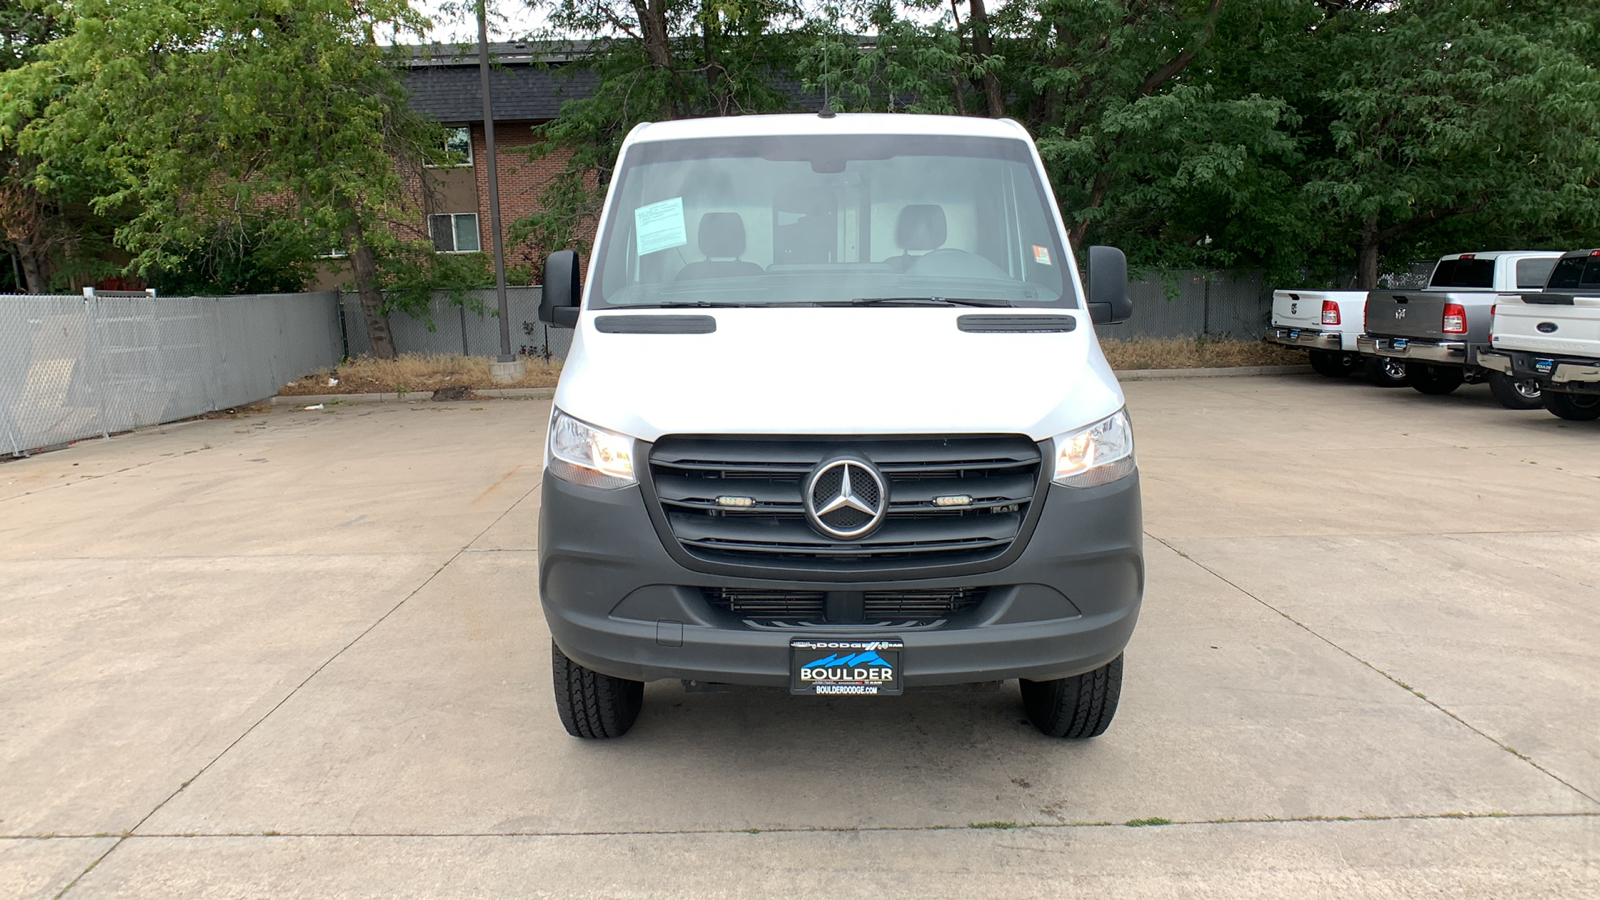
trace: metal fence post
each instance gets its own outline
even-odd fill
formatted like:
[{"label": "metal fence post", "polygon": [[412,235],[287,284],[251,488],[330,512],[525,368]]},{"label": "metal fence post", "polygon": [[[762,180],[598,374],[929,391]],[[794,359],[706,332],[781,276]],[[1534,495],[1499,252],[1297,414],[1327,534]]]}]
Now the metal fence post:
[{"label": "metal fence post", "polygon": [[107,389],[105,371],[105,359],[99,348],[98,319],[98,300],[93,287],[85,287],[82,291],[84,299],[85,321],[85,347],[90,360],[94,378],[93,382],[98,404],[102,438],[110,440],[107,407]]}]

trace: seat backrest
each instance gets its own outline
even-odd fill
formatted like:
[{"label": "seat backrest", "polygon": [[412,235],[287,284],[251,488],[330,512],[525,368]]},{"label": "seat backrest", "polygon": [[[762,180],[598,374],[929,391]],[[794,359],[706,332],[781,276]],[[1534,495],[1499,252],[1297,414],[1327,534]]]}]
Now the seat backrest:
[{"label": "seat backrest", "polygon": [[934,204],[912,204],[902,208],[897,221],[896,240],[901,249],[907,251],[932,251],[943,245],[947,238],[947,224],[945,214],[941,206]]},{"label": "seat backrest", "polygon": [[745,251],[746,237],[741,215],[734,212],[709,212],[702,215],[698,230],[698,246],[703,256],[708,260],[717,258],[736,259]]},{"label": "seat backrest", "polygon": [[737,259],[744,253],[746,243],[745,232],[741,216],[734,212],[709,212],[702,215],[698,228],[698,246],[705,260],[688,264],[675,275],[675,280],[731,277],[762,274],[765,270],[758,264]]}]

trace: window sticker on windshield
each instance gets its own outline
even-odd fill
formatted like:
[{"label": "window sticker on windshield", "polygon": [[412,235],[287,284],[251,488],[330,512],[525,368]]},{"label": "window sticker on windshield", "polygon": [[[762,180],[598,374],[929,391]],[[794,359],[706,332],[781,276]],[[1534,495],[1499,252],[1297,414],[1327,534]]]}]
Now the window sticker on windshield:
[{"label": "window sticker on windshield", "polygon": [[686,245],[687,237],[682,198],[678,197],[636,208],[635,212],[638,253],[642,256],[663,250]]},{"label": "window sticker on windshield", "polygon": [[1052,265],[1052,262],[1049,249],[1043,246],[1035,245],[1032,248],[1036,263],[1044,265]]}]

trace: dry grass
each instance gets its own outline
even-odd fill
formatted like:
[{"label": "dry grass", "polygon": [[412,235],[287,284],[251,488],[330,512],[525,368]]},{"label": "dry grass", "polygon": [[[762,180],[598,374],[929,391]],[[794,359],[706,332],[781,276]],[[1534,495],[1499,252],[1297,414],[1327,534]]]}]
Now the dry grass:
[{"label": "dry grass", "polygon": [[[473,389],[554,387],[560,375],[561,361],[528,359],[525,378],[510,384],[495,383],[489,376],[490,358],[439,354],[414,354],[389,360],[361,357],[298,379],[278,391],[284,396],[355,393],[429,393],[442,388],[457,386]],[[1105,339],[1100,342],[1114,370],[1280,365],[1305,365],[1305,353],[1258,341],[1139,338],[1128,340]],[[330,377],[338,379],[337,385],[329,385]]]},{"label": "dry grass", "polygon": [[1128,340],[1102,339],[1101,346],[1113,369],[1120,370],[1292,365],[1306,365],[1306,353],[1261,341],[1188,339],[1161,339],[1137,338]]},{"label": "dry grass", "polygon": [[[280,396],[355,393],[430,393],[438,389],[457,386],[472,389],[551,387],[555,385],[560,373],[560,362],[527,359],[527,372],[521,380],[511,383],[496,383],[490,376],[490,358],[440,354],[406,354],[392,360],[360,357],[303,377],[279,390]],[[337,379],[337,384],[329,385],[330,379]]]}]

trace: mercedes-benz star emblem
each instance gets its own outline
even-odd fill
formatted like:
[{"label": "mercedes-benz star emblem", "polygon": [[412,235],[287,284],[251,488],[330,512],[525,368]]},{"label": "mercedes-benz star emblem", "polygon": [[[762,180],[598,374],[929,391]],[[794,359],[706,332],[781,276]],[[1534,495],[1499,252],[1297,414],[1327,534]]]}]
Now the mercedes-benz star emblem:
[{"label": "mercedes-benz star emblem", "polygon": [[805,506],[808,518],[813,526],[824,535],[840,539],[850,539],[864,536],[880,524],[887,509],[887,493],[882,476],[870,463],[856,459],[841,459],[826,463],[814,471],[806,487]]}]

